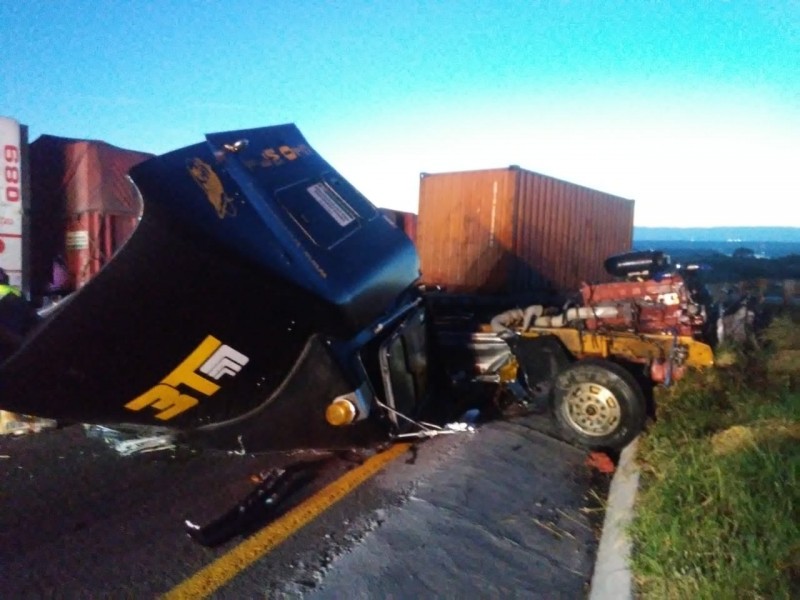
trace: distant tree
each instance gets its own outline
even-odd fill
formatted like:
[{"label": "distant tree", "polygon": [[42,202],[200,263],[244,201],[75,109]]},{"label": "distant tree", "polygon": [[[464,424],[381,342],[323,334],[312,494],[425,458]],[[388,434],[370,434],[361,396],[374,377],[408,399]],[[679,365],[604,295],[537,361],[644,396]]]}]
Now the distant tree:
[{"label": "distant tree", "polygon": [[755,254],[754,250],[743,247],[735,249],[732,255],[733,258],[744,259],[754,258]]}]

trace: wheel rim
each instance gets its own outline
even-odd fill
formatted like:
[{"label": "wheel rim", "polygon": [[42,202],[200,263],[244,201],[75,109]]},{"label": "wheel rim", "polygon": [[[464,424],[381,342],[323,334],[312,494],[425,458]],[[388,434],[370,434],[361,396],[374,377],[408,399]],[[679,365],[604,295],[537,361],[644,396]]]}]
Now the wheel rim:
[{"label": "wheel rim", "polygon": [[621,413],[620,405],[615,396],[607,387],[594,383],[580,383],[570,387],[563,405],[563,413],[570,425],[583,434],[597,437],[609,435],[620,425]]}]

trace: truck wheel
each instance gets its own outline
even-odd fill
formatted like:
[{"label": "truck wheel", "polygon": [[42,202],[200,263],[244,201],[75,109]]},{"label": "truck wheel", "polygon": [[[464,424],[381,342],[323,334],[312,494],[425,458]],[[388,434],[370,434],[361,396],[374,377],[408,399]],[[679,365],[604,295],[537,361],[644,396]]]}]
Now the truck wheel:
[{"label": "truck wheel", "polygon": [[646,420],[646,398],[635,378],[621,366],[605,360],[595,359],[586,359],[574,363],[559,373],[555,380],[553,396],[555,416],[563,432],[570,441],[592,449],[622,449],[643,430]]}]

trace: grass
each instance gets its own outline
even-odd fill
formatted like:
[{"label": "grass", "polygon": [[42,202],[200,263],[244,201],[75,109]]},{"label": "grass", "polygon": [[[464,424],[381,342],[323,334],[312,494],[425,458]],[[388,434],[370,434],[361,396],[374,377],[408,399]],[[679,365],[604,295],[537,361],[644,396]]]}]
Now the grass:
[{"label": "grass", "polygon": [[657,421],[639,443],[640,489],[631,530],[633,548],[631,560],[638,597],[650,599],[800,598],[800,359],[800,318],[786,314],[775,319],[763,335],[761,350],[726,349],[718,353],[720,367],[691,375],[669,390],[659,390]]}]

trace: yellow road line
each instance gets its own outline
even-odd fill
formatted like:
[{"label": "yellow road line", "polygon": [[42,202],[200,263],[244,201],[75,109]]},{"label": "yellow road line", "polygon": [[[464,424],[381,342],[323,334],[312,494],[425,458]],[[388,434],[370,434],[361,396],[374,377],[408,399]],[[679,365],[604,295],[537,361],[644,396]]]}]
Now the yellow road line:
[{"label": "yellow road line", "polygon": [[304,526],[378,472],[388,463],[407,451],[412,444],[402,443],[393,446],[387,450],[370,458],[360,466],[348,472],[306,500],[193,575],[165,594],[162,600],[195,599],[207,597]]}]

